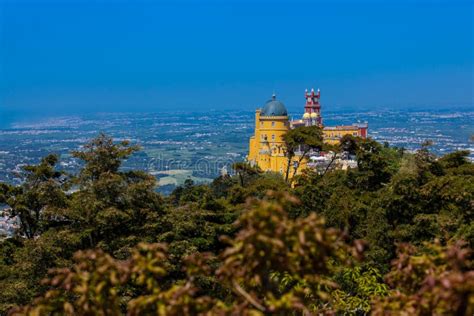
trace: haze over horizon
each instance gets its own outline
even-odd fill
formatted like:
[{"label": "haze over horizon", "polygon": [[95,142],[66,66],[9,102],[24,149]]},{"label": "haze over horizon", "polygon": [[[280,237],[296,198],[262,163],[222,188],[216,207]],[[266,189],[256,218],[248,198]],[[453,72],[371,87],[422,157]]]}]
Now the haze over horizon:
[{"label": "haze over horizon", "polygon": [[168,111],[204,111],[212,109],[235,109],[252,110],[266,101],[274,90],[290,109],[303,105],[304,88],[320,88],[325,109],[348,107],[361,109],[380,108],[444,108],[473,106],[473,2],[460,0],[420,1],[292,1],[170,1],[78,0],[65,3],[58,0],[17,1],[0,0],[0,112],[2,117],[26,117],[40,113],[57,114],[101,112]]}]

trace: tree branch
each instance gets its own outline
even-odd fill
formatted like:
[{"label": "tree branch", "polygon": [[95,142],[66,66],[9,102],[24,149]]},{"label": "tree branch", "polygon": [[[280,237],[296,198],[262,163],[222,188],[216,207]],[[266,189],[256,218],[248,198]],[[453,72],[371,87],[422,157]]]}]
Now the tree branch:
[{"label": "tree branch", "polygon": [[261,311],[264,312],[266,311],[266,308],[258,302],[248,293],[234,280],[233,283],[233,285],[237,292],[241,295],[252,305]]}]

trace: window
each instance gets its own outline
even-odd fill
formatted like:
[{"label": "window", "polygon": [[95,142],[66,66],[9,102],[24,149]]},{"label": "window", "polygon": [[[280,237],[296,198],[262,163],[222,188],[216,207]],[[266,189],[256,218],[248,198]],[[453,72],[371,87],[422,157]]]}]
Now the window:
[{"label": "window", "polygon": [[272,139],[274,142],[275,139],[275,135],[272,135]]},{"label": "window", "polygon": [[273,120],[271,123],[272,128],[273,127],[275,126],[275,122]]}]

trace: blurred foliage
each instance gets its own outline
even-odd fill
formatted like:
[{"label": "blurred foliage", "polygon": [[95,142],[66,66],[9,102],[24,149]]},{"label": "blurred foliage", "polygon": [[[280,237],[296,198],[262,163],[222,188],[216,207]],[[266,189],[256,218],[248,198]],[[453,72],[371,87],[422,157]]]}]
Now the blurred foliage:
[{"label": "blurred foliage", "polygon": [[427,244],[425,250],[421,252],[411,245],[403,244],[399,246],[398,257],[392,262],[392,269],[386,276],[387,283],[393,288],[385,298],[376,298],[374,302],[373,315],[397,314],[410,315],[472,315],[474,311],[474,272],[472,264],[472,251],[463,247],[461,242],[448,246],[443,246],[437,241],[433,244]]}]

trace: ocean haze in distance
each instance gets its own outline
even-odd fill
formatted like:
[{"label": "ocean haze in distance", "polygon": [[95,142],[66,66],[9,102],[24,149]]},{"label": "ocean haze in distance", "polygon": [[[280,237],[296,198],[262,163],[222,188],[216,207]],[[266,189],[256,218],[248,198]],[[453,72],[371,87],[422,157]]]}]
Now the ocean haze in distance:
[{"label": "ocean haze in distance", "polygon": [[441,109],[473,107],[473,5],[471,1],[206,1],[106,1],[0,0],[0,123],[39,116],[80,114],[94,112],[137,112],[233,110],[252,110],[264,104],[274,91],[290,110],[302,109],[304,88],[321,88],[323,110],[358,109]]}]

